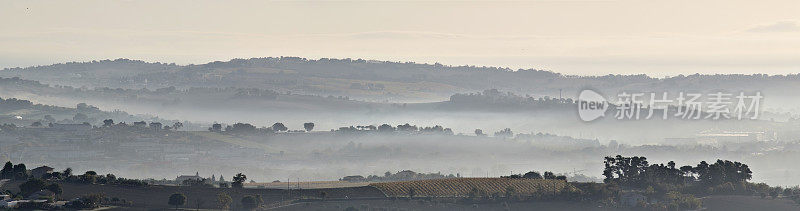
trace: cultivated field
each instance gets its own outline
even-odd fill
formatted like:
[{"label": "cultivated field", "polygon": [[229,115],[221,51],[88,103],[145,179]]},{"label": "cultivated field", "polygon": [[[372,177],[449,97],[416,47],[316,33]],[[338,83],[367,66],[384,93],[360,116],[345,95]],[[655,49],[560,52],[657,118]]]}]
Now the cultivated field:
[{"label": "cultivated field", "polygon": [[504,195],[507,190],[512,190],[514,195],[526,195],[555,193],[563,191],[567,184],[564,180],[524,179],[496,178],[453,178],[451,179],[442,179],[411,181],[379,183],[375,183],[370,185],[379,189],[385,193],[387,197],[407,197],[413,190],[414,196],[429,197],[465,197],[471,194],[476,195],[496,194],[497,193]]}]

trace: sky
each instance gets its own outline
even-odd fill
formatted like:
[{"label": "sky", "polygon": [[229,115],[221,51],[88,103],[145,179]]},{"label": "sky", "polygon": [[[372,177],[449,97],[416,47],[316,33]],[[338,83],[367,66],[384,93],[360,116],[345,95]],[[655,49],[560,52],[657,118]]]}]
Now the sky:
[{"label": "sky", "polygon": [[702,73],[758,73],[777,74],[800,73],[800,0],[722,0],[716,1],[688,0],[653,1],[641,0],[550,0],[515,1],[240,1],[233,0],[119,1],[112,0],[78,1],[0,0],[0,68],[46,65],[63,62],[124,58],[182,64],[198,64],[235,58],[294,56],[310,58],[355,58],[426,63],[544,69],[574,75],[645,74],[656,76]]}]

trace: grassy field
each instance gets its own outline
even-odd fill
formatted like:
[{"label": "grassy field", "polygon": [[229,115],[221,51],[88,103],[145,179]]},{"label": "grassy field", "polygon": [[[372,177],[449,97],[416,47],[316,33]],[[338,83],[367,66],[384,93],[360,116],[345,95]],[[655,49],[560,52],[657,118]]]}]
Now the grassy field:
[{"label": "grassy field", "polygon": [[[116,197],[128,201],[132,201],[133,207],[139,208],[158,209],[166,209],[171,207],[167,203],[170,195],[174,193],[182,193],[186,195],[187,199],[187,203],[186,207],[194,208],[199,207],[205,209],[211,209],[216,208],[216,195],[219,193],[225,193],[232,197],[234,206],[241,206],[240,199],[245,196],[258,194],[262,196],[266,204],[274,204],[288,199],[307,198],[319,198],[325,191],[326,199],[378,198],[384,197],[383,193],[377,189],[369,186],[337,188],[329,188],[293,190],[246,188],[242,189],[226,188],[202,188],[179,186],[163,186],[131,187],[124,187],[113,185],[94,185],[67,183],[61,183],[63,187],[63,194],[59,197],[67,200],[89,194],[100,193],[110,198]],[[9,190],[13,192],[19,192],[18,186],[22,182],[16,181],[5,183],[0,190]]]},{"label": "grassy field", "polygon": [[279,208],[274,210],[308,211],[331,210],[344,210],[350,207],[356,208],[358,210],[384,210],[388,211],[397,210],[414,210],[437,211],[465,210],[470,211],[498,211],[517,210],[558,211],[567,210],[598,211],[611,209],[594,206],[590,204],[567,202],[521,202],[499,203],[490,203],[470,204],[449,202],[421,200],[412,200],[400,199],[396,200],[388,199],[382,199],[378,200],[360,200],[338,201],[324,201],[296,203],[289,206]]},{"label": "grassy field", "polygon": [[473,190],[477,190],[481,195],[498,193],[505,194],[511,187],[516,195],[530,195],[536,193],[546,194],[560,192],[566,187],[567,183],[562,180],[522,179],[496,178],[453,178],[451,179],[442,179],[411,181],[379,183],[375,183],[370,185],[379,189],[385,193],[388,197],[407,197],[413,189],[415,196],[428,197],[464,197],[470,195]]},{"label": "grassy field", "polygon": [[754,210],[787,211],[795,211],[800,210],[800,205],[799,205],[788,199],[784,199],[780,198],[776,199],[764,199],[754,196],[746,196],[731,195],[727,196],[710,196],[702,198],[703,206],[706,210],[713,211],[747,211]]}]

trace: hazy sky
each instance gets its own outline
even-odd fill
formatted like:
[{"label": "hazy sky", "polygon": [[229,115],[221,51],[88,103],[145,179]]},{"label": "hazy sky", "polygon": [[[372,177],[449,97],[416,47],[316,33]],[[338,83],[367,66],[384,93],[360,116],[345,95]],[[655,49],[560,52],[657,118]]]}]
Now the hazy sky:
[{"label": "hazy sky", "polygon": [[462,64],[547,69],[562,73],[594,75],[613,73],[645,73],[658,76],[692,73],[800,73],[800,0],[727,0],[711,1],[689,0],[651,1],[639,0],[623,1],[560,1],[556,0],[520,1],[202,1],[68,1],[0,0],[0,68],[49,64],[59,62],[125,58],[186,64],[238,58],[281,56],[360,58],[397,61],[436,62],[454,65]]}]

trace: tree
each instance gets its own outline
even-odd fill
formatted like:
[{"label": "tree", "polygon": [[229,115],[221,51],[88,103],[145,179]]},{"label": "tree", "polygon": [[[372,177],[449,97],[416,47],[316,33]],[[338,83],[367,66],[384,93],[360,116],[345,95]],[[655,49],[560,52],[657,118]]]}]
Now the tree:
[{"label": "tree", "polygon": [[544,179],[556,179],[556,177],[554,173],[549,171],[545,171],[544,174]]},{"label": "tree", "polygon": [[408,195],[409,199],[413,199],[413,198],[416,194],[416,190],[414,188],[410,188],[408,191]]},{"label": "tree", "polygon": [[105,127],[109,127],[114,125],[114,123],[113,119],[107,119],[103,121],[103,126]]},{"label": "tree", "polygon": [[534,179],[541,179],[543,178],[539,172],[533,171],[529,171],[523,175],[523,178]]},{"label": "tree", "polygon": [[195,200],[196,210],[200,210],[200,208],[204,203],[205,205],[205,201],[200,198],[198,198]]},{"label": "tree", "polygon": [[218,192],[216,201],[217,205],[217,208],[223,209],[227,209],[229,208],[232,201],[232,199],[228,194],[224,193],[219,193]]},{"label": "tree", "polygon": [[27,180],[29,176],[28,171],[25,165],[26,164],[19,163],[21,164],[14,165],[13,168],[13,175],[14,179],[19,180]]},{"label": "tree", "polygon": [[226,132],[236,132],[247,133],[251,133],[256,131],[256,127],[248,123],[236,123],[231,126],[227,127],[226,128]]},{"label": "tree", "polygon": [[186,197],[184,194],[180,193],[173,193],[169,198],[168,204],[174,206],[175,206],[175,210],[177,210],[179,206],[182,206],[186,204]]},{"label": "tree", "polygon": [[288,128],[282,123],[278,122],[278,123],[273,124],[271,128],[275,131],[279,131],[282,132],[288,130]]},{"label": "tree", "polygon": [[212,132],[221,132],[222,130],[222,125],[218,123],[214,123],[208,130]]},{"label": "tree", "polygon": [[476,136],[486,136],[481,129],[475,129],[474,134],[475,132]]},{"label": "tree", "polygon": [[509,138],[513,137],[513,133],[510,128],[505,128],[505,129],[498,131],[494,133],[495,137]]},{"label": "tree", "polygon": [[63,193],[63,189],[61,185],[57,183],[52,183],[46,187],[46,189],[52,192],[57,195],[59,195]]},{"label": "tree", "polygon": [[246,175],[245,175],[241,173],[237,173],[233,178],[232,187],[237,188],[242,188],[243,186],[243,184],[247,179]]},{"label": "tree", "polygon": [[310,122],[306,123],[304,123],[304,126],[303,124],[305,130],[310,132],[311,131],[312,131],[315,125],[314,123]]},{"label": "tree", "polygon": [[13,164],[9,161],[7,162],[6,162],[4,166],[0,172],[0,179],[11,179],[13,176]]},{"label": "tree", "polygon": [[19,185],[20,192],[23,196],[27,196],[31,194],[44,189],[48,185],[43,180],[35,178],[33,178]]},{"label": "tree", "polygon": [[263,203],[263,200],[260,195],[250,195],[243,197],[241,200],[241,202],[244,208],[249,210],[254,209],[260,207],[261,203]]},{"label": "tree", "polygon": [[110,174],[110,173],[106,175],[106,179],[111,182],[112,182],[116,181],[117,177],[113,174]]},{"label": "tree", "polygon": [[172,127],[172,129],[177,131],[179,129],[183,127],[183,123],[179,122],[175,122]]},{"label": "tree", "polygon": [[87,195],[82,196],[77,200],[75,200],[70,203],[68,203],[66,207],[69,208],[81,210],[90,210],[99,207],[101,202],[105,195],[101,194],[89,194]]},{"label": "tree", "polygon": [[66,177],[68,177],[72,176],[72,171],[73,171],[72,169],[68,167],[68,168],[65,169],[62,174]]},{"label": "tree", "polygon": [[392,132],[396,129],[390,125],[387,124],[383,124],[381,125],[377,128],[379,132]]}]

